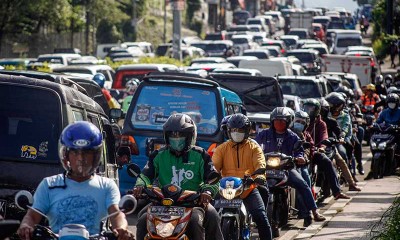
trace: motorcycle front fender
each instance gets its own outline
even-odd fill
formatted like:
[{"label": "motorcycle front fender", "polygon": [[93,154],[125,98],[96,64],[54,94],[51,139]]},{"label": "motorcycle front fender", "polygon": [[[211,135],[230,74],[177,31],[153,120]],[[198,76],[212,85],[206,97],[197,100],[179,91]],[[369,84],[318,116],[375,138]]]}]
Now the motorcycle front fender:
[{"label": "motorcycle front fender", "polygon": [[373,159],[379,159],[382,155],[384,153],[377,151],[379,152],[375,152],[373,155]]}]

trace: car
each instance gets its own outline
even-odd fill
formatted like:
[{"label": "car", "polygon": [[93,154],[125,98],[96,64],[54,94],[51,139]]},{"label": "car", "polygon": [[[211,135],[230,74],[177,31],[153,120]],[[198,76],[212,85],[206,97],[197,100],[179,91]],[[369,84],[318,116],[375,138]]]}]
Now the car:
[{"label": "car", "polygon": [[234,56],[226,58],[227,62],[231,63],[237,67],[239,67],[240,61],[245,60],[258,60],[258,58],[254,56]]},{"label": "car", "polygon": [[168,50],[168,49],[172,47],[172,43],[163,43],[165,44],[161,44],[157,46],[155,53],[156,56],[165,56],[167,54]]},{"label": "car", "polygon": [[361,51],[364,52],[368,52],[374,55],[375,55],[374,51],[372,47],[362,46],[349,46],[345,51],[345,53],[352,52],[357,52]]},{"label": "car", "polygon": [[204,70],[205,70],[208,72],[210,72],[216,69],[229,69],[236,68],[236,66],[231,63],[225,62],[227,63],[213,63],[195,64],[193,65],[188,67],[186,70],[187,71]]},{"label": "car", "polygon": [[299,64],[292,64],[293,74],[294,75],[299,76],[303,76],[307,75],[307,71],[304,67]]},{"label": "car", "polygon": [[310,31],[308,29],[304,28],[291,28],[289,32],[288,31],[287,35],[295,35],[299,37],[299,39],[306,39],[310,38]]},{"label": "car", "polygon": [[[184,45],[181,47],[182,58],[191,58],[204,57],[206,53],[205,52],[203,49],[192,46],[188,46]],[[171,59],[173,56],[173,48],[169,48],[167,53],[167,57],[168,55]]]},{"label": "car", "polygon": [[[254,42],[252,36],[248,35],[233,35],[231,39],[233,43],[233,47],[236,48],[240,48],[241,53],[245,50],[249,49],[253,49],[257,48],[258,44]],[[237,54],[240,55],[242,54]]]},{"label": "car", "polygon": [[234,43],[230,40],[221,40],[217,41],[213,41],[209,43],[205,46],[205,55],[211,57],[225,57],[226,55],[228,50],[233,48]]},{"label": "car", "polygon": [[269,50],[265,49],[248,49],[244,51],[243,56],[254,56],[258,58],[259,59],[269,59],[270,57],[270,55]]},{"label": "car", "polygon": [[279,29],[283,29],[285,25],[285,20],[280,11],[266,11],[268,12],[264,12],[264,15],[268,16],[272,16],[274,20],[275,24],[276,22],[276,27]]},{"label": "car", "polygon": [[[283,96],[278,82],[276,78],[272,77],[249,76],[239,75],[231,75],[217,74],[210,77],[222,86],[235,92],[240,96],[246,109],[246,113],[248,117],[253,124],[253,126],[267,126],[270,122],[270,113],[277,107],[283,107],[284,103]],[[256,127],[256,131],[260,129]]]},{"label": "car", "polygon": [[300,38],[296,35],[283,35],[278,38],[283,41],[284,41],[285,45],[290,49],[294,49],[297,48],[297,44]]},{"label": "car", "polygon": [[276,32],[276,25],[275,21],[274,21],[272,16],[260,15],[259,15],[254,18],[259,18],[264,19],[265,25],[268,26],[269,31],[268,32],[270,36],[274,35]]},{"label": "car", "polygon": [[125,85],[130,79],[135,78],[140,80],[147,74],[151,72],[180,72],[180,70],[176,65],[170,64],[128,64],[126,65],[122,65],[120,66],[116,69],[115,78],[113,82],[112,88],[115,89],[125,89]]},{"label": "car", "polygon": [[331,21],[331,18],[328,16],[314,16],[313,19],[313,23],[319,23],[323,25],[324,30],[326,30],[330,21]]},{"label": "car", "polygon": [[153,57],[155,56],[154,51],[153,45],[149,42],[124,42],[120,45],[125,46],[127,47],[125,48],[133,47],[137,47],[141,49],[145,56],[149,57]]},{"label": "car", "polygon": [[289,107],[290,108],[295,112],[297,112],[301,110],[302,106],[302,102],[300,97],[293,95],[283,94],[283,102],[285,107]]},{"label": "car", "polygon": [[60,163],[58,147],[59,143],[59,138],[62,131],[67,125],[76,121],[89,121],[98,127],[104,134],[104,148],[97,174],[111,178],[118,183],[117,163],[115,157],[115,140],[112,126],[109,119],[101,107],[93,99],[89,97],[81,86],[66,78],[59,78],[57,82],[53,82],[46,79],[27,77],[20,75],[12,75],[0,73],[0,99],[2,103],[0,107],[0,143],[2,147],[0,154],[0,197],[2,206],[0,213],[5,219],[15,219],[22,220],[26,212],[19,209],[15,206],[14,198],[17,192],[25,190],[33,194],[36,188],[45,177],[66,172]]},{"label": "car", "polygon": [[[207,33],[204,39],[205,40],[225,40],[226,31],[219,31],[221,32]],[[192,43],[191,44],[192,46]]]},{"label": "car", "polygon": [[202,40],[200,41],[194,41],[190,43],[190,46],[196,47],[201,49],[205,51],[206,51],[206,48],[207,44],[214,42],[211,40]]},{"label": "car", "polygon": [[33,61],[28,64],[27,67],[28,70],[35,70],[39,68],[46,67],[46,66],[51,69],[55,68],[56,67],[65,66],[69,65],[71,61],[82,58],[80,54],[74,54],[60,53],[58,54],[45,54],[39,55],[36,61]]},{"label": "car", "polygon": [[269,29],[267,24],[266,26],[265,20],[261,18],[248,18],[246,22],[246,25],[260,25],[262,30],[261,32],[269,33]]},{"label": "car", "polygon": [[[244,111],[242,101],[236,93],[220,86],[217,82],[181,73],[152,73],[144,77],[139,85],[133,97],[127,113],[122,132],[124,138],[129,139],[138,147],[138,155],[132,155],[131,161],[143,168],[147,162],[150,153],[161,148],[165,145],[163,133],[163,125],[170,115],[177,113],[185,113],[192,117],[197,127],[197,140],[196,145],[202,147],[212,154],[213,149],[218,144],[224,142],[224,136],[219,126],[222,118],[228,115]],[[125,192],[131,190],[134,185],[135,180],[127,175],[126,170],[121,170],[120,179],[121,192]],[[174,171],[171,169],[165,169],[165,171]]]},{"label": "car", "polygon": [[333,42],[333,46],[331,50],[331,53],[336,54],[343,54],[349,46],[362,46],[362,36],[360,31],[356,30],[336,30],[335,33],[335,37]]},{"label": "car", "polygon": [[4,59],[0,59],[0,66],[7,68],[18,69],[23,70],[21,69],[26,69],[29,63],[34,61],[37,59],[31,58],[2,58]]},{"label": "car", "polygon": [[264,32],[257,32],[259,33],[254,32],[253,34],[252,32],[253,40],[253,41],[259,44],[260,46],[262,42],[267,39],[268,33]]},{"label": "car", "polygon": [[316,44],[305,44],[300,48],[305,49],[310,49],[317,50],[320,57],[325,54],[329,54],[329,50],[327,45],[321,42],[322,43]]},{"label": "car", "polygon": [[225,63],[228,61],[224,58],[220,57],[204,57],[200,58],[192,59],[190,66],[197,64],[201,64],[218,63]]},{"label": "car", "polygon": [[286,52],[286,56],[293,56],[299,59],[301,63],[302,66],[307,70],[307,74],[310,75],[316,75],[320,73],[321,73],[321,60],[319,56],[319,52],[315,50],[311,49],[297,49],[295,50],[290,50]]},{"label": "car", "polygon": [[342,84],[353,90],[355,97],[355,99],[359,99],[362,95],[363,93],[361,88],[361,84],[360,80],[356,74],[339,72],[323,72],[324,75],[331,75],[338,76],[342,78]]},{"label": "car", "polygon": [[233,12],[233,18],[232,23],[238,25],[240,25],[245,24],[247,19],[251,17],[251,16],[250,12],[243,10],[238,10]]},{"label": "car", "polygon": [[255,69],[241,68],[233,68],[229,69],[216,69],[214,70],[210,73],[212,77],[215,74],[238,74],[243,75],[258,76],[262,76],[261,72]]},{"label": "car", "polygon": [[303,48],[302,47],[303,45],[308,44],[319,44],[324,43],[320,41],[315,39],[299,39],[299,41],[297,43],[297,49]]},{"label": "car", "polygon": [[259,48],[257,49],[263,49],[268,50],[270,56],[275,57],[281,57],[283,56],[281,50],[282,49],[278,46],[271,45],[269,46],[262,46]]},{"label": "car", "polygon": [[287,49],[288,49],[284,41],[282,40],[278,40],[268,39],[262,42],[261,46],[276,46],[280,47],[280,51],[283,55]]},{"label": "car", "polygon": [[104,86],[106,89],[110,89],[112,87],[112,83],[115,75],[115,70],[114,72],[113,68],[108,65],[71,65],[69,66],[53,68],[53,72],[60,73],[67,73],[65,74],[72,73],[77,73],[90,74],[94,76],[94,75],[98,73],[102,73],[105,76],[106,80]]},{"label": "car", "polygon": [[106,60],[102,59],[99,59],[94,56],[89,55],[85,55],[78,59],[74,59],[70,61],[69,65],[95,65],[106,64]]},{"label": "car", "polygon": [[321,75],[315,76],[279,76],[278,80],[282,90],[283,94],[294,95],[300,97],[302,100],[310,98],[321,99],[329,93],[333,91],[333,88],[325,77]]}]

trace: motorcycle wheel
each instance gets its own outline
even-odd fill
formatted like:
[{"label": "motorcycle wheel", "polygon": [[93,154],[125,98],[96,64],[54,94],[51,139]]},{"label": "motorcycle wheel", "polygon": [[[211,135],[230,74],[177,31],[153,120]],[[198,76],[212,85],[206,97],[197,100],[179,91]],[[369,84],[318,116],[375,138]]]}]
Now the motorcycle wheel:
[{"label": "motorcycle wheel", "polygon": [[380,159],[382,158],[376,158],[378,159],[374,159],[373,168],[373,175],[374,179],[378,179],[381,171],[380,166],[381,165],[380,162],[381,162]]},{"label": "motorcycle wheel", "polygon": [[280,227],[284,226],[288,223],[289,213],[289,208],[287,192],[283,190],[281,193],[277,194],[276,197],[274,208],[274,217],[277,221],[278,223],[278,227]]},{"label": "motorcycle wheel", "polygon": [[239,231],[239,226],[235,218],[223,218],[222,221],[222,233],[224,237],[224,239],[229,240],[239,240],[240,236]]}]

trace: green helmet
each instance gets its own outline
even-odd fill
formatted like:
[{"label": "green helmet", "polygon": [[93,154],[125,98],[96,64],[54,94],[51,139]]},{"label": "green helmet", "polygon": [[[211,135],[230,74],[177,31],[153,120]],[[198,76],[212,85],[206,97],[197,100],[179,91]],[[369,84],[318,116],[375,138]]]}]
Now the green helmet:
[{"label": "green helmet", "polygon": [[311,122],[313,120],[320,115],[321,106],[319,101],[315,99],[308,99],[303,102],[303,111],[305,111],[310,117]]}]

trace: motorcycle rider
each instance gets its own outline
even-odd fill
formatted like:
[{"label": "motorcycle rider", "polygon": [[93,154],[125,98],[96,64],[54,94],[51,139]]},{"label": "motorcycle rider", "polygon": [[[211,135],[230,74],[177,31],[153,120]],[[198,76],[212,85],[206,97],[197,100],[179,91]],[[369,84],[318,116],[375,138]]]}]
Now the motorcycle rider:
[{"label": "motorcycle rider", "polygon": [[379,96],[375,93],[376,89],[374,85],[373,84],[369,84],[364,87],[365,91],[364,93],[359,100],[359,104],[361,107],[365,106],[374,105],[381,100]]},{"label": "motorcycle rider", "polygon": [[[386,99],[386,100],[388,108],[384,109],[380,114],[377,120],[376,121],[377,124],[394,125],[400,125],[400,108],[399,110],[400,99],[398,95],[394,93],[389,93]],[[370,171],[365,179],[365,180],[369,180],[373,177],[372,168],[372,166]]]},{"label": "motorcycle rider", "polygon": [[[83,121],[78,121],[67,126],[62,132],[59,141],[59,155],[61,163],[65,171],[64,173],[44,178],[36,190],[34,197],[34,202],[32,208],[37,210],[47,215],[51,229],[57,233],[66,224],[83,224],[88,230],[90,235],[96,234],[100,232],[100,220],[108,214],[117,213],[110,218],[113,231],[119,239],[134,239],[133,234],[127,229],[128,224],[124,214],[119,209],[118,205],[120,198],[120,193],[118,187],[112,179],[96,175],[95,172],[100,163],[103,147],[103,140],[101,131],[91,123]],[[43,216],[34,210],[29,209],[22,222],[18,231],[18,235],[23,239],[31,239],[35,225],[40,223]]]},{"label": "motorcycle rider", "polygon": [[[344,138],[344,134],[343,136],[342,133],[341,129],[336,120],[329,116],[330,112],[330,108],[329,104],[325,99],[321,99],[320,102],[321,106],[321,110],[320,112],[321,118],[326,124],[328,133],[328,137],[332,137],[336,139]],[[337,151],[334,157],[337,167],[341,169],[343,176],[348,184],[349,184],[349,191],[361,191],[351,173],[346,162],[345,161],[340,155]]]},{"label": "motorcycle rider", "polygon": [[[271,122],[271,126],[269,129],[265,129],[258,133],[255,140],[263,147],[264,153],[275,152],[280,152],[289,156],[293,156],[295,158],[295,162],[299,165],[305,164],[304,153],[303,146],[298,149],[294,149],[295,143],[301,140],[294,132],[289,129],[289,127],[293,121],[292,112],[290,108],[284,107],[277,107],[272,111],[270,116]],[[311,210],[315,221],[325,221],[326,218],[322,215],[318,213],[318,209],[315,202],[310,188],[299,172],[295,169],[289,169],[288,184],[296,189],[298,194],[300,195],[304,203],[305,209],[300,209],[301,213],[306,213],[306,216],[299,216],[300,218],[304,218],[304,226],[310,225],[312,221],[309,210]]]},{"label": "motorcycle rider", "polygon": [[[251,124],[249,119],[244,114],[234,114],[229,119],[227,123],[227,133],[230,139],[216,148],[212,157],[215,167],[219,171],[223,177],[232,176],[241,178],[245,175],[247,170],[251,173],[261,168],[265,168],[266,164],[264,155],[259,145],[252,140],[249,139]],[[260,240],[272,239],[271,228],[267,216],[264,203],[258,189],[256,187],[243,201],[243,202],[248,212],[251,214],[254,221],[257,225]],[[259,178],[260,182],[265,182],[265,175],[259,175],[255,178]]]},{"label": "motorcycle rider", "polygon": [[384,78],[385,84],[387,89],[390,87],[394,86],[394,82],[393,78],[391,74],[386,74]]},{"label": "motorcycle rider", "polygon": [[106,78],[103,73],[98,73],[94,75],[92,80],[94,80],[101,88],[103,94],[106,99],[107,102],[110,109],[115,108],[121,108],[120,104],[118,102],[115,98],[113,98],[109,90],[107,90],[104,86],[106,79]]},{"label": "motorcycle rider", "polygon": [[387,89],[385,85],[384,84],[384,80],[383,75],[378,75],[375,79],[375,84],[376,94],[381,95],[387,95]]},{"label": "motorcycle rider", "polygon": [[324,140],[328,139],[328,132],[326,123],[322,119],[320,114],[321,108],[320,102],[315,99],[308,99],[303,104],[304,111],[309,114],[310,120],[310,125],[306,128],[306,132],[312,137],[314,143],[317,148],[313,153],[312,159],[317,166],[324,172],[327,177],[332,193],[335,199],[349,199],[348,196],[341,192],[340,187],[335,169],[331,160],[324,154],[325,152],[326,146],[320,143]]},{"label": "motorcycle rider", "polygon": [[[200,202],[205,205],[204,209],[199,207],[193,208],[192,214],[186,232],[190,239],[215,239],[222,240],[223,238],[220,226],[220,219],[214,207],[209,203],[218,191],[218,183],[211,185],[205,183],[206,178],[211,172],[215,170],[213,163],[208,153],[202,148],[194,145],[197,137],[197,130],[194,121],[186,114],[177,113],[170,116],[163,126],[163,131],[166,147],[159,150],[155,150],[149,157],[149,159],[141,175],[147,181],[143,183],[142,179],[138,179],[133,191],[136,197],[140,196],[145,185],[151,185],[154,179],[158,179],[159,188],[172,183],[179,185],[184,190],[201,191],[201,197]],[[146,220],[147,222],[147,213],[143,210],[138,214],[137,232],[136,237],[140,240],[144,239],[147,233]],[[191,172],[192,177],[186,177],[186,173],[181,177],[177,176],[181,171],[186,172]]]}]

